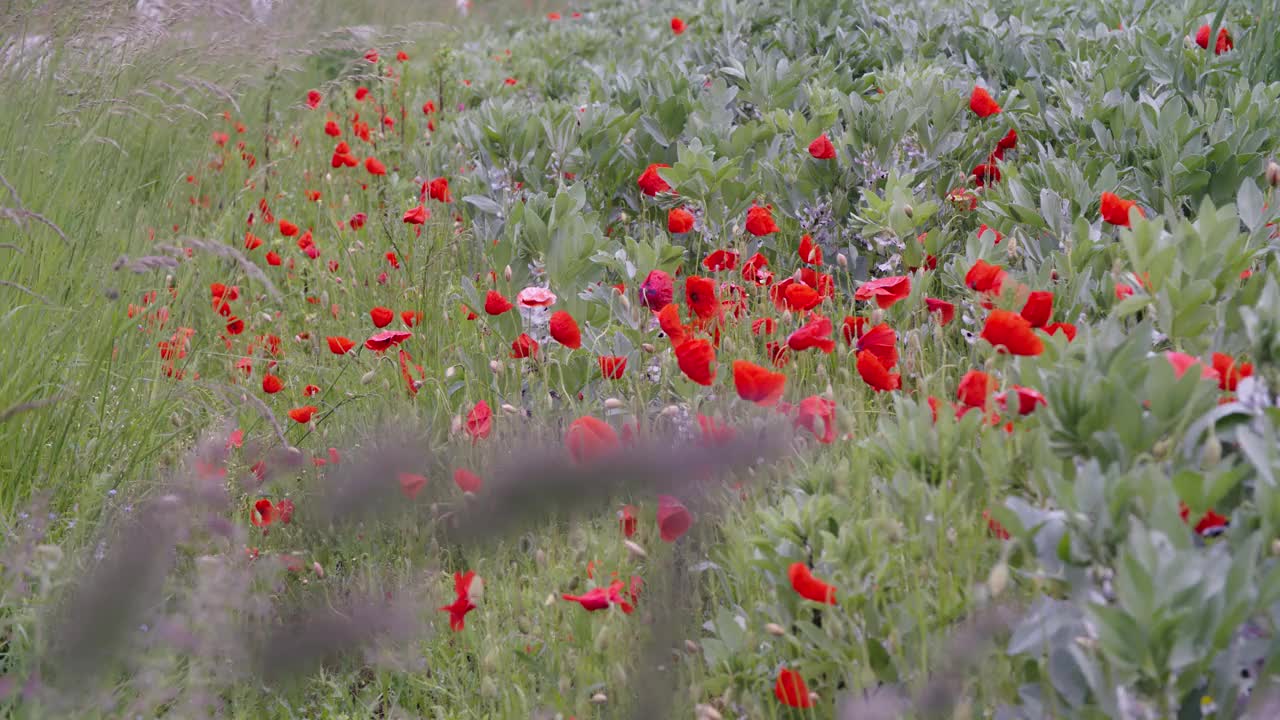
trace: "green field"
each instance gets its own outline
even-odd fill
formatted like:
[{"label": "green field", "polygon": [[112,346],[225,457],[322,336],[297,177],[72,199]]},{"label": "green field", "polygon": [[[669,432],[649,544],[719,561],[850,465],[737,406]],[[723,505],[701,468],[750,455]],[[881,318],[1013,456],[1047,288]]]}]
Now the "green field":
[{"label": "green field", "polygon": [[247,3],[179,5],[164,24],[138,24],[125,2],[7,5],[0,23],[0,716],[19,718],[999,718],[1280,718],[1280,288],[1280,1],[841,0],[486,4],[280,1],[255,19]]}]

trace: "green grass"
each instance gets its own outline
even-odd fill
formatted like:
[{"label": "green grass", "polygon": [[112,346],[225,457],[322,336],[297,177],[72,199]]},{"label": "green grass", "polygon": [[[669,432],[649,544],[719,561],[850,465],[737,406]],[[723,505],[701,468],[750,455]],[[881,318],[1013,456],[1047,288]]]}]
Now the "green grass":
[{"label": "green grass", "polygon": [[[452,718],[457,717],[836,717],[838,701],[914,699],[899,717],[1116,717],[1134,704],[1159,716],[1200,717],[1202,696],[1233,717],[1250,701],[1236,681],[1243,666],[1267,689],[1280,599],[1274,410],[1280,330],[1275,188],[1280,76],[1276,2],[1129,7],[1093,2],[879,2],[646,4],[621,0],[597,6],[485,5],[460,22],[449,5],[419,9],[392,2],[314,3],[261,33],[194,18],[191,40],[86,44],[87,15],[14,14],[4,37],[50,36],[43,60],[0,70],[0,209],[0,480],[0,677],[19,686],[37,673],[54,692],[0,693],[0,707],[18,717]],[[168,579],[148,585],[139,616],[125,616],[124,651],[78,694],[62,691],[56,641],[74,624],[59,614],[133,521],[164,530],[171,512],[182,528]],[[521,453],[560,445],[571,419],[591,414],[676,458],[680,442],[708,443],[700,415],[749,433],[783,427],[786,451],[755,463],[754,449],[622,488],[602,503],[587,485],[558,485]],[[410,607],[411,627],[281,683],[252,659],[269,637],[289,646],[289,610],[391,596]],[[670,271],[685,322],[684,276],[702,273],[743,304],[716,332],[717,377],[709,387],[688,378],[636,292],[651,269]],[[765,254],[778,284],[796,272],[802,233],[823,247],[831,291],[816,309],[834,322],[835,352],[795,351],[776,369],[766,341],[783,341],[807,320],[740,275],[699,265],[712,249]],[[538,360],[512,359],[511,342],[527,327],[516,312],[487,316],[484,293],[548,284],[583,329],[579,351],[543,337]],[[977,337],[993,308],[1021,311],[1028,291],[1053,292],[1053,321],[1074,323],[1076,338],[1036,331],[1044,352],[1015,358]],[[787,407],[820,397],[835,401],[834,441],[737,396],[732,360],[785,372]],[[901,389],[874,392],[840,332],[845,316],[893,327]],[[325,337],[367,338],[373,306],[423,315],[405,344],[417,393],[407,390],[396,351],[334,356]],[[351,476],[374,498],[404,470],[425,474],[428,487],[403,515],[349,519],[364,491],[332,510],[327,482]],[[956,415],[959,382],[972,369],[992,374],[997,392],[1032,387],[1047,400],[1024,417],[1000,405]],[[1234,391],[1173,370],[1166,352],[1252,361],[1254,379]],[[644,579],[634,612],[589,612],[560,596],[609,585],[612,576]],[[1010,128],[1019,138],[972,211],[952,198]],[[696,522],[678,542],[663,542],[655,519],[662,482],[691,506]],[[453,573],[467,570],[484,584],[460,633],[435,609],[453,600]],[[838,589],[835,607],[799,598],[786,573],[798,561]],[[448,177],[453,203],[431,200],[420,233],[400,220],[428,178]],[[886,309],[854,295],[865,280],[909,274],[912,290]],[[383,160],[388,175],[331,166],[330,117],[358,156]],[[817,697],[810,710],[786,708],[773,695],[781,668],[798,670]],[[1100,220],[1101,192],[1138,200],[1146,216],[1125,230]],[[1178,519],[1179,502],[1231,518],[1222,539],[1203,538]],[[1183,41],[1205,23],[1230,29],[1236,49],[1217,57]],[[296,504],[293,522],[254,528],[249,511],[260,496]],[[262,219],[262,203],[315,235],[317,260]],[[981,295],[965,277],[979,258],[1008,270],[1003,293]],[[247,327],[235,336],[209,304],[213,282],[239,287],[231,310]],[[770,203],[781,232],[757,238],[742,229],[748,206]],[[473,442],[461,427],[480,400],[493,407],[493,436]],[[343,25],[380,25],[377,72]],[[635,179],[654,162],[679,195],[642,196]],[[982,120],[968,109],[974,85],[989,87],[1004,111]],[[485,476],[486,487],[469,499],[449,481],[457,467]],[[693,233],[667,233],[667,209],[697,210]],[[965,631],[1000,608],[1016,615],[1008,630]],[[637,534],[625,545],[616,514],[628,502],[637,508]],[[622,379],[602,379],[596,355],[627,358]],[[190,327],[185,356],[165,362],[160,347]],[[827,132],[838,157],[815,161],[804,148]],[[924,299],[954,302],[957,319],[942,327]],[[247,481],[259,457],[282,469],[262,486]],[[369,143],[353,138],[352,112],[373,127]],[[473,521],[464,540],[447,534],[454,516]],[[546,480],[546,493],[502,484],[529,478]],[[314,421],[295,424],[287,411],[311,403]],[[268,369],[286,388],[273,396],[260,390]],[[184,494],[199,477],[225,494]],[[277,454],[287,443],[302,463],[287,467]],[[233,427],[245,444],[219,456]],[[765,338],[751,324],[766,317],[778,328]],[[1237,641],[1257,628],[1259,653]],[[998,540],[983,511],[1012,535]],[[631,467],[620,458],[600,484]]]}]

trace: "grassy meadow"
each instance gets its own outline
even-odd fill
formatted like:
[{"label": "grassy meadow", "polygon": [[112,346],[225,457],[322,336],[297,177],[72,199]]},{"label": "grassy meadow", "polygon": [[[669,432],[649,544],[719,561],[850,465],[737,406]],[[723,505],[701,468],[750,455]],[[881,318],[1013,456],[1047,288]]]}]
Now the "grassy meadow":
[{"label": "grassy meadow", "polygon": [[866,0],[473,4],[280,1],[256,18],[245,3],[178,5],[165,23],[139,23],[125,3],[9,3],[0,23],[0,716],[19,718],[999,718],[1270,718],[1280,716],[1280,323],[1280,1]]}]

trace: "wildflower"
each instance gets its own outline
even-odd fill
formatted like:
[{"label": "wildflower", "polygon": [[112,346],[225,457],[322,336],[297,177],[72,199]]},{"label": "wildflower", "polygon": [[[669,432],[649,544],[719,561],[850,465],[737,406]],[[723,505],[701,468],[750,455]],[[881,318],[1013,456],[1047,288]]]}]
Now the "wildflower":
[{"label": "wildflower", "polygon": [[251,523],[256,527],[265,527],[271,524],[274,519],[274,507],[271,501],[266,498],[259,498],[253,505],[250,516]]},{"label": "wildflower", "polygon": [[365,168],[367,172],[374,176],[382,176],[386,175],[386,167],[382,162],[371,156],[365,160]]},{"label": "wildflower", "polygon": [[[835,404],[832,400],[815,395],[802,400],[797,407],[797,413],[794,421],[797,427],[802,427],[809,430],[820,443],[829,444],[835,440]],[[822,422],[822,429],[819,433],[818,422]]]},{"label": "wildflower", "polygon": [[486,295],[484,307],[485,312],[489,315],[494,316],[502,315],[513,308],[512,303],[495,290],[489,290]]},{"label": "wildflower", "polygon": [[373,323],[377,328],[381,328],[385,327],[393,321],[394,317],[393,311],[388,308],[382,307],[375,307],[370,310],[370,316]]},{"label": "wildflower", "polygon": [[1221,390],[1233,392],[1237,389],[1238,383],[1241,379],[1252,376],[1253,370],[1252,364],[1245,362],[1239,363],[1229,355],[1216,352],[1212,354],[1212,367],[1219,373],[1219,386]]},{"label": "wildflower", "polygon": [[860,301],[874,299],[880,309],[887,309],[908,296],[911,290],[910,276],[895,276],[868,281],[859,286],[855,292],[855,299]]},{"label": "wildflower", "polygon": [[652,270],[647,276],[639,288],[638,293],[641,304],[655,312],[660,310],[672,302],[674,291],[672,277],[663,270]]},{"label": "wildflower", "polygon": [[452,200],[449,185],[448,179],[444,177],[438,177],[429,181],[425,189],[430,198],[445,203],[451,203]]},{"label": "wildflower", "polygon": [[536,357],[538,347],[538,343],[526,333],[521,333],[512,344],[512,351],[510,357],[514,359],[519,359]]},{"label": "wildflower", "polygon": [[668,231],[673,234],[681,234],[689,232],[693,228],[695,220],[693,214],[682,208],[672,208],[668,214]]},{"label": "wildflower", "polygon": [[576,462],[588,462],[615,451],[620,443],[616,432],[608,423],[591,416],[582,416],[571,423],[564,437],[564,445]]},{"label": "wildflower", "polygon": [[[1130,209],[1136,205],[1136,200],[1126,200],[1108,191],[1101,194],[1100,207],[1100,213],[1103,220],[1110,224],[1125,227],[1130,227]],[[1142,207],[1137,207],[1139,217],[1145,217]]]},{"label": "wildflower", "polygon": [[710,343],[704,339],[688,339],[675,348],[675,354],[679,368],[690,380],[701,385],[710,386],[716,377],[715,352]]},{"label": "wildflower", "polygon": [[1043,291],[1035,291],[1030,294],[1020,314],[1034,328],[1042,328],[1047,325],[1052,315],[1053,296],[1051,292]]},{"label": "wildflower", "polygon": [[772,205],[762,206],[754,205],[748,210],[745,227],[747,231],[755,236],[764,236],[780,231],[772,216]]},{"label": "wildflower", "polygon": [[481,477],[463,468],[459,468],[454,471],[453,478],[456,486],[465,493],[477,494],[481,489],[483,482]]},{"label": "wildflower", "polygon": [[718,249],[707,256],[704,260],[702,264],[708,271],[713,272],[728,270],[732,270],[736,267],[738,259],[738,253],[732,250]]},{"label": "wildflower", "polygon": [[788,576],[793,590],[803,598],[816,602],[833,605],[837,605],[835,588],[813,576],[809,567],[804,562],[795,562],[789,567]]},{"label": "wildflower", "polygon": [[809,154],[814,158],[820,160],[827,160],[834,159],[836,155],[836,151],[834,145],[825,133],[815,139],[809,144],[808,149]]},{"label": "wildflower", "polygon": [[291,419],[300,424],[307,424],[318,410],[317,406],[309,405],[288,410],[288,414]]},{"label": "wildflower", "polygon": [[627,360],[626,356],[599,356],[598,359],[602,377],[605,379],[617,380],[622,378],[626,368]]},{"label": "wildflower", "polygon": [[670,26],[674,35],[681,35],[687,27],[685,21],[678,17],[672,17],[670,21]]},{"label": "wildflower", "polygon": [[328,346],[331,352],[336,355],[343,355],[350,351],[356,345],[353,341],[347,338],[339,336],[331,336],[326,338]]},{"label": "wildflower", "polygon": [[430,216],[430,212],[421,204],[405,212],[402,219],[405,224],[420,225],[424,224]]},{"label": "wildflower", "polygon": [[405,473],[403,472],[398,474],[398,480],[401,491],[404,496],[412,501],[427,484],[427,478],[421,474]]},{"label": "wildflower", "polygon": [[813,242],[810,234],[803,234],[798,250],[798,254],[801,262],[820,266],[823,262],[823,252],[821,247]]},{"label": "wildflower", "polygon": [[392,346],[398,345],[410,338],[412,334],[406,331],[396,330],[390,330],[376,333],[371,336],[365,341],[364,346],[368,349],[377,352],[382,352]]},{"label": "wildflower", "polygon": [[1032,356],[1041,354],[1044,348],[1042,342],[1036,335],[1030,323],[1023,316],[1004,310],[997,309],[991,311],[981,332],[981,336],[999,350],[1022,356]]},{"label": "wildflower", "polygon": [[666,181],[662,179],[658,172],[659,168],[671,167],[665,164],[650,164],[637,180],[637,184],[640,188],[643,194],[654,197],[657,193],[670,191],[671,187]]},{"label": "wildflower", "polygon": [[776,682],[774,692],[777,699],[786,706],[796,708],[807,709],[813,706],[808,689],[801,675],[797,672],[788,668],[783,668],[780,672]]},{"label": "wildflower", "polygon": [[686,291],[686,299],[690,312],[702,319],[708,319],[714,316],[719,306],[716,296],[714,280],[697,276],[691,276],[686,279],[685,287]]},{"label": "wildflower", "polygon": [[795,331],[788,337],[787,342],[788,347],[797,352],[812,348],[816,348],[823,352],[828,354],[834,351],[834,341],[831,337],[833,327],[829,318],[815,315],[808,323]]},{"label": "wildflower", "polygon": [[666,542],[674,542],[686,533],[692,524],[692,516],[684,505],[675,497],[668,495],[659,495],[659,505],[657,513],[657,519],[661,539]]},{"label": "wildflower", "polygon": [[581,347],[581,337],[578,325],[569,313],[565,311],[557,311],[551,315],[549,322],[549,331],[552,338],[565,347],[572,349],[577,349]]},{"label": "wildflower", "polygon": [[981,292],[997,294],[1001,291],[1002,286],[1007,274],[1000,266],[988,263],[979,258],[966,274],[965,279],[966,287]]},{"label": "wildflower", "polygon": [[466,615],[478,607],[471,601],[470,594],[471,586],[475,578],[475,571],[469,571],[464,574],[460,572],[455,573],[454,582],[454,587],[456,598],[453,603],[439,608],[440,611],[448,612],[450,616],[450,628],[456,632],[464,629]]},{"label": "wildflower", "polygon": [[1002,112],[1001,108],[986,89],[975,85],[971,94],[969,107],[979,118],[986,118],[990,116]]},{"label": "wildflower", "polygon": [[625,538],[630,538],[635,535],[637,520],[635,514],[635,508],[630,505],[625,505],[617,512],[620,528]]},{"label": "wildflower", "polygon": [[988,398],[994,386],[994,379],[986,373],[978,370],[970,370],[962,378],[958,385],[957,392],[957,398],[966,407],[983,409],[987,407]]},{"label": "wildflower", "polygon": [[556,303],[557,299],[556,295],[546,288],[536,287],[526,287],[517,294],[516,300],[516,304],[523,308],[529,308],[548,307]]},{"label": "wildflower", "polygon": [[762,406],[774,406],[782,396],[785,388],[786,376],[782,373],[776,373],[744,360],[735,360],[733,364],[734,383],[739,396],[743,399]]},{"label": "wildflower", "polygon": [[[1234,48],[1233,40],[1229,32],[1226,28],[1220,28],[1217,37],[1215,45],[1215,55],[1220,55]],[[1207,49],[1211,30],[1210,25],[1206,24],[1198,28],[1195,40],[1196,44],[1203,49]]]},{"label": "wildflower", "polygon": [[307,104],[310,109],[315,109],[322,102],[322,94],[318,91],[313,89],[307,92]]},{"label": "wildflower", "polygon": [[262,387],[265,394],[275,394],[282,390],[284,385],[282,380],[276,376],[268,373],[263,376]]},{"label": "wildflower", "polygon": [[901,385],[901,374],[891,373],[877,356],[869,350],[862,350],[857,353],[856,360],[856,369],[864,382],[878,392],[889,391],[899,389]]},{"label": "wildflower", "polygon": [[464,427],[467,434],[475,441],[488,438],[492,428],[492,411],[486,401],[480,399],[467,414]]}]

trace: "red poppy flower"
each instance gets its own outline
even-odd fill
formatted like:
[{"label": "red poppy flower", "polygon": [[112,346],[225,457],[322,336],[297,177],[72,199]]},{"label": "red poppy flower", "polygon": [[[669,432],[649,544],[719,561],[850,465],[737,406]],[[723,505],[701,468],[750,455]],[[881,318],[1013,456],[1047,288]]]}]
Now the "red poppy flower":
[{"label": "red poppy flower", "polygon": [[467,415],[464,427],[466,433],[473,439],[473,443],[478,440],[485,439],[490,435],[492,427],[492,410],[485,400],[481,400],[476,403]]},{"label": "red poppy flower", "polygon": [[715,352],[710,342],[704,339],[688,339],[675,348],[675,354],[679,368],[693,382],[706,386],[710,386],[716,377]]},{"label": "red poppy flower", "polygon": [[983,409],[987,407],[988,398],[995,386],[994,379],[984,372],[977,370],[970,370],[962,378],[958,385],[957,398],[966,407]]},{"label": "red poppy flower", "polygon": [[307,104],[310,109],[315,109],[321,103],[323,96],[319,91],[313,89],[307,92]]},{"label": "red poppy flower", "polygon": [[1076,333],[1076,328],[1072,323],[1058,322],[1048,324],[1043,328],[1046,333],[1051,336],[1060,331],[1066,336],[1069,342],[1074,340]]},{"label": "red poppy flower", "polygon": [[735,360],[732,365],[735,387],[741,398],[761,406],[774,406],[782,396],[785,388],[786,376],[782,373],[776,373],[744,360]]},{"label": "red poppy flower", "polygon": [[[798,405],[795,420],[795,425],[809,430],[820,443],[829,444],[835,440],[835,413],[836,405],[832,400],[818,396],[811,396],[801,401]],[[820,433],[819,422],[822,424]]]},{"label": "red poppy flower", "polygon": [[525,358],[536,357],[538,347],[538,343],[526,333],[521,333],[512,344],[512,351],[510,357],[514,359],[521,359]]},{"label": "red poppy flower", "polygon": [[789,707],[807,709],[813,706],[808,689],[801,675],[797,672],[788,668],[783,668],[780,672],[776,682],[774,691],[776,697],[780,702]]},{"label": "red poppy flower", "polygon": [[386,170],[385,166],[382,162],[371,156],[365,160],[365,167],[366,171],[375,176],[382,176],[386,174]]},{"label": "red poppy flower", "polygon": [[673,281],[670,275],[664,271],[655,269],[648,274],[638,290],[640,303],[652,311],[659,311],[672,302],[674,292]]},{"label": "red poppy flower", "polygon": [[974,167],[971,173],[976,186],[981,187],[988,186],[999,182],[1002,178],[1000,171],[995,164],[981,164]]},{"label": "red poppy flower", "polygon": [[682,208],[672,208],[668,214],[668,231],[673,234],[681,234],[689,232],[693,228],[695,221],[693,214]]},{"label": "red poppy flower", "polygon": [[466,573],[456,572],[454,580],[456,598],[454,603],[439,608],[440,611],[448,612],[450,616],[450,628],[456,632],[465,629],[465,616],[477,607],[470,599],[470,588],[475,576],[474,570]]},{"label": "red poppy flower", "polygon": [[999,294],[1007,274],[1002,267],[988,263],[979,258],[966,274],[965,279],[966,286],[976,291]]},{"label": "red poppy flower", "polygon": [[1036,335],[1030,323],[1020,315],[1004,310],[996,309],[991,311],[981,332],[981,337],[997,348],[1018,356],[1032,356],[1041,354],[1044,348],[1041,340]]},{"label": "red poppy flower", "polygon": [[821,247],[813,242],[810,234],[804,234],[801,239],[798,249],[798,254],[801,262],[820,266],[823,262],[823,252]]},{"label": "red poppy flower", "polygon": [[711,272],[715,272],[735,269],[738,261],[738,253],[732,250],[718,249],[707,256],[702,263],[704,268]]},{"label": "red poppy flower", "polygon": [[1212,356],[1212,367],[1219,373],[1219,389],[1232,392],[1236,391],[1239,381],[1252,375],[1253,367],[1251,363],[1237,363],[1235,359],[1223,353],[1215,352]]},{"label": "red poppy flower", "polygon": [[340,126],[335,121],[328,121],[325,126],[324,129],[325,134],[334,137],[339,137],[342,133]]},{"label": "red poppy flower", "polygon": [[831,337],[833,327],[830,319],[822,316],[814,316],[808,323],[795,331],[788,337],[787,344],[791,349],[798,352],[812,348],[817,348],[824,353],[831,353],[834,349],[834,341]]},{"label": "red poppy flower", "polygon": [[972,92],[969,105],[971,110],[980,118],[985,118],[1001,112],[1002,110],[990,93],[984,88],[975,85]]},{"label": "red poppy flower", "polygon": [[858,287],[855,293],[855,299],[861,301],[875,299],[878,306],[883,309],[887,309],[910,294],[911,286],[909,276],[894,276],[867,281]]},{"label": "red poppy flower", "polygon": [[773,318],[758,318],[753,321],[751,326],[753,335],[770,335],[775,331],[776,323]]},{"label": "red poppy flower", "polygon": [[265,527],[271,524],[274,520],[274,507],[271,501],[266,498],[259,498],[254,504],[251,510],[250,519],[252,524],[257,527]]},{"label": "red poppy flower", "polygon": [[463,468],[459,468],[454,471],[453,478],[456,486],[465,493],[469,493],[476,494],[481,490],[483,482],[481,477]]},{"label": "red poppy flower", "polygon": [[393,321],[394,317],[393,311],[384,307],[373,307],[370,312],[370,316],[373,323],[377,328],[381,328],[385,327]]},{"label": "red poppy flower", "polygon": [[989,532],[1000,540],[1007,540],[1011,538],[1010,534],[1007,530],[989,511],[984,509],[981,516],[987,521]]},{"label": "red poppy flower", "polygon": [[425,189],[429,198],[445,203],[451,203],[451,196],[448,179],[445,177],[438,177],[429,181]]},{"label": "red poppy flower", "polygon": [[687,339],[687,330],[680,320],[678,306],[671,302],[656,314],[660,328],[668,337],[673,347],[681,345]]},{"label": "red poppy flower", "polygon": [[282,263],[282,258],[278,254],[273,251],[268,251],[265,256],[265,257],[269,266],[280,266]]},{"label": "red poppy flower", "polygon": [[625,614],[630,614],[634,609],[633,603],[639,586],[639,579],[633,577],[629,591],[626,583],[621,580],[615,580],[607,587],[600,587],[594,588],[581,595],[562,594],[562,599],[578,603],[587,611],[605,610],[614,605],[618,605]]},{"label": "red poppy flower", "polygon": [[692,516],[684,505],[675,497],[668,495],[659,495],[658,502],[657,520],[661,539],[666,542],[674,542],[686,533],[692,524]]},{"label": "red poppy flower", "polygon": [[243,320],[235,316],[231,316],[226,324],[226,330],[229,335],[238,335],[243,333],[245,325]]},{"label": "red poppy flower", "polygon": [[[1043,395],[1034,389],[1013,385],[1012,389],[1017,401],[1016,412],[1020,415],[1026,415],[1032,413],[1038,405],[1047,405],[1047,401]],[[1007,405],[1008,401],[1007,397],[1008,393],[1000,393],[995,396],[996,401],[1002,408],[1009,409]]]},{"label": "red poppy flower", "polygon": [[625,538],[633,537],[636,531],[637,521],[634,507],[630,505],[625,505],[617,512],[620,528]]},{"label": "red poppy flower", "polygon": [[809,154],[814,158],[820,160],[827,160],[834,159],[836,155],[835,147],[825,133],[815,139],[809,144],[808,149]]},{"label": "red poppy flower", "polygon": [[1033,291],[1029,296],[1020,313],[1022,317],[1028,321],[1033,328],[1044,328],[1048,323],[1052,315],[1053,293],[1045,291]]},{"label": "red poppy flower", "polygon": [[768,285],[772,283],[773,275],[767,269],[769,263],[765,256],[758,252],[746,260],[741,271],[741,275],[744,281],[754,283],[758,285]]},{"label": "red poppy flower", "polygon": [[764,236],[780,231],[772,216],[772,205],[759,206],[753,204],[747,214],[745,227],[748,232],[755,236]]},{"label": "red poppy flower", "polygon": [[643,194],[654,197],[657,193],[670,191],[671,187],[666,181],[662,179],[658,172],[658,168],[666,168],[671,166],[664,164],[655,164],[649,165],[639,177],[637,183]]},{"label": "red poppy flower", "polygon": [[389,330],[373,334],[365,341],[364,346],[368,349],[378,352],[384,351],[390,347],[401,344],[406,340],[412,337],[412,333],[400,330]]},{"label": "red poppy flower", "polygon": [[513,307],[512,303],[495,290],[489,290],[486,295],[484,307],[485,312],[492,316],[497,316],[510,311]]},{"label": "red poppy flower", "polygon": [[[1194,530],[1197,534],[1204,535],[1216,534],[1229,525],[1229,519],[1210,509],[1196,523]],[[1181,519],[1185,522],[1189,522],[1190,508],[1180,499],[1179,504],[1179,512]]]},{"label": "red poppy flower", "polygon": [[308,405],[288,410],[288,414],[291,419],[300,424],[307,424],[318,410],[317,406]]},{"label": "red poppy flower", "polygon": [[[1217,37],[1215,45],[1215,55],[1220,55],[1234,48],[1233,40],[1229,32],[1226,28],[1220,28]],[[1198,28],[1195,40],[1196,44],[1203,49],[1207,49],[1211,30],[1210,25],[1206,24]]]},{"label": "red poppy flower", "polygon": [[404,223],[415,225],[423,225],[430,216],[430,212],[421,204],[405,212],[402,219]]},{"label": "red poppy flower", "polygon": [[336,355],[343,355],[350,351],[356,344],[346,337],[336,336],[331,336],[326,338],[328,346],[331,352]]},{"label": "red poppy flower", "polygon": [[564,444],[573,459],[580,463],[594,460],[615,451],[620,445],[616,431],[607,423],[592,416],[582,416],[572,422],[565,434]]},{"label": "red poppy flower", "polygon": [[838,604],[836,598],[836,589],[830,585],[813,576],[809,567],[804,562],[795,562],[789,567],[788,576],[793,590],[803,598],[816,602],[834,605]]},{"label": "red poppy flower", "polygon": [[282,390],[284,386],[283,381],[277,376],[268,373],[263,376],[262,387],[265,394],[275,394]]},{"label": "red poppy flower", "polygon": [[298,226],[286,220],[282,219],[279,222],[279,229],[282,235],[286,237],[291,237],[297,235],[299,228]]},{"label": "red poppy flower", "polygon": [[672,17],[670,21],[670,26],[674,35],[680,35],[685,31],[686,27],[685,21],[678,17]]},{"label": "red poppy flower", "polygon": [[402,472],[398,474],[398,480],[401,492],[407,498],[411,500],[417,496],[427,483],[427,478],[421,474],[406,473]]},{"label": "red poppy flower", "polygon": [[599,356],[598,361],[603,379],[610,379],[614,380],[621,379],[626,369],[627,359],[625,356]]},{"label": "red poppy flower", "polygon": [[420,323],[423,318],[423,313],[418,311],[406,310],[400,313],[401,322],[408,327],[413,327]]},{"label": "red poppy flower", "polygon": [[689,276],[685,281],[686,299],[690,311],[699,318],[705,320],[715,316],[719,305],[716,295],[716,288],[714,280],[697,276]]},{"label": "red poppy flower", "polygon": [[[1130,209],[1137,204],[1135,200],[1126,200],[1108,191],[1101,194],[1100,207],[1100,213],[1103,220],[1112,225],[1130,227]],[[1138,216],[1145,217],[1142,207],[1137,207]]]},{"label": "red poppy flower", "polygon": [[1205,379],[1211,379],[1217,382],[1221,381],[1220,372],[1214,368],[1204,364],[1197,358],[1182,352],[1170,351],[1165,353],[1166,358],[1173,367],[1176,377],[1180,379],[1189,370],[1196,366],[1200,366],[1200,378]]},{"label": "red poppy flower", "polygon": [[874,353],[868,350],[858,351],[856,358],[856,369],[864,382],[878,392],[892,391],[901,388],[901,375],[896,373],[890,373],[888,369]]},{"label": "red poppy flower", "polygon": [[895,367],[898,358],[896,347],[896,333],[888,324],[882,323],[858,335],[855,347],[856,352],[870,351],[876,357],[886,370]]},{"label": "red poppy flower", "polygon": [[997,143],[996,155],[997,159],[1002,159],[1005,151],[1015,149],[1017,144],[1018,138],[1016,130],[1010,129],[1008,133],[1002,138]]},{"label": "red poppy flower", "polygon": [[552,338],[565,347],[572,349],[577,349],[581,347],[581,337],[579,328],[576,322],[567,311],[557,311],[550,316],[549,323],[549,331]]},{"label": "red poppy flower", "polygon": [[792,312],[805,312],[813,309],[820,305],[823,299],[822,295],[806,284],[797,282],[792,282],[784,287],[783,297],[785,307]]},{"label": "red poppy flower", "polygon": [[935,298],[925,298],[925,303],[928,310],[931,315],[935,314],[939,315],[940,319],[941,325],[945,326],[953,320],[955,315],[955,308],[954,304]]}]

